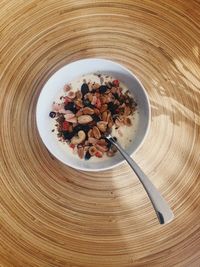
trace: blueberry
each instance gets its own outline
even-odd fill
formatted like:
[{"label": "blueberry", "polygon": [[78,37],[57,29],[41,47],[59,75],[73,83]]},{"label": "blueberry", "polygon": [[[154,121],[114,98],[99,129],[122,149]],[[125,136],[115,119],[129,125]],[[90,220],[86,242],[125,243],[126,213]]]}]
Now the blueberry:
[{"label": "blueberry", "polygon": [[89,89],[88,84],[84,83],[83,83],[81,87],[81,92],[83,96],[89,92]]},{"label": "blueberry", "polygon": [[89,160],[91,157],[90,153],[89,152],[88,150],[85,155],[85,160]]},{"label": "blueberry", "polygon": [[49,114],[49,115],[51,118],[55,118],[56,114],[55,112],[51,111]]},{"label": "blueberry", "polygon": [[99,93],[102,94],[106,92],[107,90],[107,86],[105,85],[101,85],[99,88]]},{"label": "blueberry", "polygon": [[63,131],[63,137],[66,141],[67,138],[67,140],[71,140],[71,139],[74,135],[74,133],[73,132]]}]

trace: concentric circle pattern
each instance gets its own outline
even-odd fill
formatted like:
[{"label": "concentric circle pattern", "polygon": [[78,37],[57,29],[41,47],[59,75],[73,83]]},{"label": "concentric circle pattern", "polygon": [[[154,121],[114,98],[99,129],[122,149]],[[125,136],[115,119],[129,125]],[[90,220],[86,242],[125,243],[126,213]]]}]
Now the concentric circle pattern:
[{"label": "concentric circle pattern", "polygon": [[[0,0],[0,7],[0,145],[0,267],[50,267],[125,267],[169,267],[173,266],[200,267],[200,163],[199,159],[200,141],[200,1],[128,0],[121,1],[89,0],[29,0]],[[58,161],[46,150],[38,134],[35,121],[35,112],[38,95],[47,79],[58,69],[69,62],[88,57],[106,58],[121,63],[135,73],[145,86],[151,102],[152,118],[150,131],[144,144],[134,158],[167,200],[175,214],[175,220],[166,226],[160,226],[145,192],[130,168],[125,164],[111,171],[95,173],[84,173],[69,168]]]}]

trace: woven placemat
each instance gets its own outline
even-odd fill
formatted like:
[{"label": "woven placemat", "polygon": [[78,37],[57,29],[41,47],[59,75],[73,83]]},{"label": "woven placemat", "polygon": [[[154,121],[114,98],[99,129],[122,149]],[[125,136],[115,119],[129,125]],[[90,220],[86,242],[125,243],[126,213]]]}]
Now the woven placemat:
[{"label": "woven placemat", "polygon": [[[200,266],[200,232],[199,228],[200,214],[200,164],[199,160],[200,142],[200,90],[200,1],[128,0],[119,1],[83,0],[35,0],[31,1],[15,0],[1,0],[0,5],[0,151],[1,158],[0,181],[0,267],[20,266],[57,267],[126,267],[140,266],[155,267],[176,266],[195,267]],[[136,154],[134,158],[169,203],[175,214],[175,220],[166,226],[159,225],[153,209],[140,183],[129,167],[125,164],[111,171],[95,173],[78,172],[62,164],[47,151],[38,134],[35,119],[35,112],[37,100],[43,85],[55,71],[69,62],[88,57],[106,58],[121,63],[135,73],[145,86],[150,98],[152,117],[150,131],[142,147]]]}]

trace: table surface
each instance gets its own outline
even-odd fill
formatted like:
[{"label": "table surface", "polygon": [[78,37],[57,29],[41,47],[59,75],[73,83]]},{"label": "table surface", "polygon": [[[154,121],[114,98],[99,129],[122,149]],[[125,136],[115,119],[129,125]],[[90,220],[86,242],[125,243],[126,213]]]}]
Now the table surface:
[{"label": "table surface", "polygon": [[[18,266],[61,267],[125,267],[144,266],[151,267],[168,267],[175,266],[196,267],[200,266],[200,163],[199,158],[200,138],[200,2],[192,0],[157,0],[118,0],[114,1],[98,0],[89,1],[85,0],[29,0],[1,0],[0,5],[0,152],[0,267]],[[174,221],[164,226],[159,225],[147,196],[136,177],[126,164],[108,172],[90,173],[79,172],[65,166],[53,157],[44,146],[38,134],[35,121],[35,110],[38,96],[46,80],[58,69],[69,62],[88,57],[106,58],[121,63],[135,73],[143,83],[149,95],[152,114],[150,131],[141,149],[135,154],[134,158],[167,200],[176,215]]]}]

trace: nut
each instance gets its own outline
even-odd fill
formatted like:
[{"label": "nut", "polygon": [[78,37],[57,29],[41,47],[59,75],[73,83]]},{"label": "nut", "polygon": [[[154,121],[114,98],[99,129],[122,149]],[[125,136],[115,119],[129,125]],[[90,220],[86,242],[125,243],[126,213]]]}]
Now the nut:
[{"label": "nut", "polygon": [[102,119],[103,121],[107,121],[107,119],[108,111],[104,111],[102,114]]},{"label": "nut", "polygon": [[109,124],[108,122],[108,127],[111,128],[112,128],[112,127],[114,124],[113,120],[110,120]]},{"label": "nut", "polygon": [[131,111],[130,107],[126,106],[125,105],[124,112],[125,117],[126,116],[130,115]]},{"label": "nut", "polygon": [[84,155],[84,148],[82,147],[78,147],[77,152],[79,157],[82,159]]},{"label": "nut", "polygon": [[82,99],[82,95],[81,91],[77,91],[76,94],[77,99],[81,99],[80,100]]},{"label": "nut", "polygon": [[76,114],[77,117],[82,116],[80,115],[84,115],[83,114],[82,110],[78,110]]},{"label": "nut", "polygon": [[96,83],[95,82],[92,86],[93,89],[98,89],[100,86],[100,84]]},{"label": "nut", "polygon": [[99,130],[95,125],[93,128],[93,134],[96,139],[100,139],[101,135],[100,131]]},{"label": "nut", "polygon": [[109,111],[108,110],[107,115],[106,122],[108,123],[110,121],[111,117],[111,112]]},{"label": "nut", "polygon": [[63,88],[64,92],[67,92],[71,90],[71,86],[69,84],[65,84]]},{"label": "nut", "polygon": [[115,121],[116,126],[119,127],[123,125],[123,119],[118,117]]},{"label": "nut", "polygon": [[106,143],[105,139],[101,139],[97,141],[97,144],[102,146],[106,146],[107,145],[107,141]]},{"label": "nut", "polygon": [[82,115],[78,117],[78,123],[82,124],[86,124],[94,120],[93,119],[90,115]]},{"label": "nut", "polygon": [[91,128],[88,132],[88,138],[93,137],[94,137],[93,132],[93,130]]},{"label": "nut", "polygon": [[97,101],[97,97],[95,96],[93,96],[92,99],[91,104],[94,105],[95,105]]},{"label": "nut", "polygon": [[81,143],[85,140],[86,136],[85,132],[81,130],[78,132],[78,135],[73,137],[71,140],[71,143],[75,145],[77,145]]},{"label": "nut", "polygon": [[106,154],[107,154],[108,157],[110,157],[114,156],[115,153],[111,150],[108,150]]},{"label": "nut", "polygon": [[75,100],[74,102],[77,106],[82,108],[84,106],[82,100],[80,99]]},{"label": "nut", "polygon": [[76,95],[75,92],[71,91],[70,91],[67,96],[68,98],[73,99],[74,99]]},{"label": "nut", "polygon": [[102,113],[107,110],[108,106],[107,104],[103,104],[100,109],[101,114]]},{"label": "nut", "polygon": [[83,110],[83,114],[87,115],[91,115],[94,114],[94,110],[88,107],[84,107],[86,108],[83,108],[82,112]]},{"label": "nut", "polygon": [[94,109],[94,113],[97,115],[101,114],[100,113],[99,109],[95,108]]},{"label": "nut", "polygon": [[95,154],[97,151],[96,147],[93,146],[89,148],[89,152],[91,156],[95,155]]},{"label": "nut", "polygon": [[65,114],[64,116],[66,121],[73,123],[77,123],[77,119],[74,114]]},{"label": "nut", "polygon": [[103,96],[101,96],[100,99],[102,104],[108,103],[107,102],[107,97]]},{"label": "nut", "polygon": [[88,141],[90,144],[95,145],[97,143],[98,139],[91,137],[90,138],[89,136]]},{"label": "nut", "polygon": [[108,122],[104,121],[99,121],[98,123],[97,121],[97,126],[100,131],[104,133],[105,131],[106,133]]},{"label": "nut", "polygon": [[117,92],[117,88],[116,87],[112,87],[111,89],[111,93],[113,93],[113,94]]},{"label": "nut", "polygon": [[93,96],[93,94],[91,93],[86,94],[88,95],[88,99],[91,103],[92,102]]},{"label": "nut", "polygon": [[129,117],[125,117],[124,120],[125,125],[127,126],[131,126],[132,124],[131,119]]},{"label": "nut", "polygon": [[71,124],[69,124],[68,131],[71,132],[73,131],[73,128]]},{"label": "nut", "polygon": [[95,147],[96,147],[98,151],[104,152],[108,151],[108,150],[107,146],[103,146],[96,144]]}]

